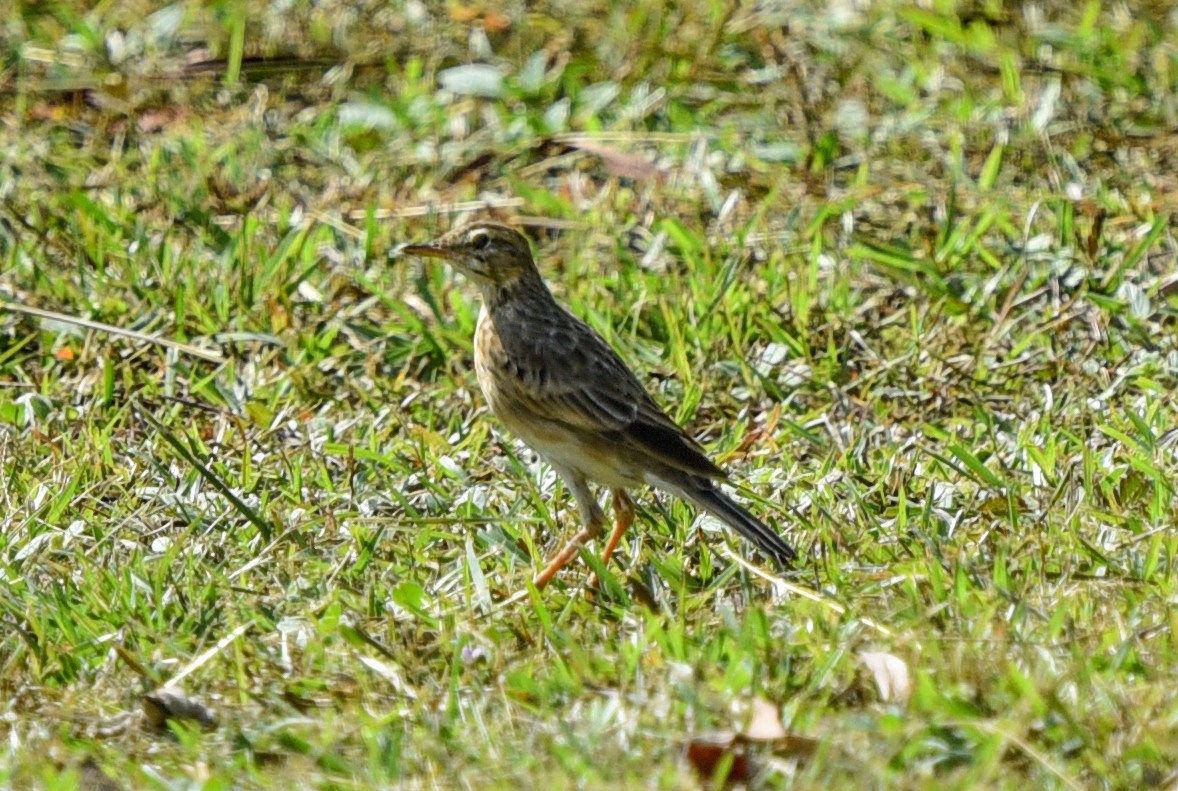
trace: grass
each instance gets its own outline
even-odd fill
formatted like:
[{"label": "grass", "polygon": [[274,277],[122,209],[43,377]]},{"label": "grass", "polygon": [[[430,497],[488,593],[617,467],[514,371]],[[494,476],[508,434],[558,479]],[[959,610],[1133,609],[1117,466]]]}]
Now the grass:
[{"label": "grass", "polygon": [[[117,3],[90,9],[67,2],[23,8],[0,30],[0,461],[0,684],[5,702],[0,784],[12,788],[139,787],[709,787],[682,757],[691,735],[743,728],[755,697],[768,701],[804,750],[760,746],[758,782],[771,787],[1136,788],[1173,785],[1178,757],[1175,483],[1178,282],[1173,228],[1178,100],[1173,13],[1164,4],[900,5],[606,3],[523,7]],[[765,577],[749,548],[682,503],[643,493],[640,521],[607,570],[587,556],[540,597],[525,586],[574,519],[561,484],[486,413],[470,365],[477,297],[441,264],[388,258],[389,250],[474,215],[522,219],[558,298],[598,328],[737,480],[741,497],[804,552],[796,571]],[[217,726],[152,729],[138,715],[145,694],[175,680],[217,715]],[[910,695],[883,699],[863,652],[898,656],[910,674]],[[591,567],[605,576],[596,598],[583,587]]]}]

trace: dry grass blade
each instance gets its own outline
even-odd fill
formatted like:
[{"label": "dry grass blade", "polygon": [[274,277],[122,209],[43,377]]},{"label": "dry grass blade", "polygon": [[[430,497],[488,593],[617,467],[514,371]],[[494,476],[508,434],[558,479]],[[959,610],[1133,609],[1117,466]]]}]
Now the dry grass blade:
[{"label": "dry grass blade", "polygon": [[253,623],[243,623],[234,628],[231,632],[224,636],[208,649],[197,656],[170,678],[165,686],[170,687],[178,687],[186,678],[223,651],[235,641],[247,633],[252,627]]},{"label": "dry grass blade", "polygon": [[44,319],[70,324],[88,329],[128,338],[149,344],[175,350],[185,355],[216,363],[222,362],[224,358],[219,352],[164,338],[91,320],[11,302],[0,302],[0,310],[7,310]]}]

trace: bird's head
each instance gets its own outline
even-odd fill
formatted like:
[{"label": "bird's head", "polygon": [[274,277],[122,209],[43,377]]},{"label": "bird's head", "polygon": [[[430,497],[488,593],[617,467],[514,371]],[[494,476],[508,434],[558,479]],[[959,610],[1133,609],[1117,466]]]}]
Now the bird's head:
[{"label": "bird's head", "polygon": [[475,282],[485,294],[508,289],[520,282],[540,278],[526,237],[516,229],[502,224],[481,221],[472,223],[451,231],[429,243],[407,245],[399,249],[401,253],[444,259]]}]

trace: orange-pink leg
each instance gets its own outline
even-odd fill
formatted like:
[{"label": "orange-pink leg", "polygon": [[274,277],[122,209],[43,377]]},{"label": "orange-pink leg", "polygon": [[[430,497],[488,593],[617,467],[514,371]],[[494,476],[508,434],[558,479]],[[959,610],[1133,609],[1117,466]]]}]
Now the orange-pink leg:
[{"label": "orange-pink leg", "polygon": [[602,533],[604,517],[585,478],[577,471],[555,467],[556,471],[567,484],[577,503],[582,529],[550,561],[545,568],[534,577],[533,584],[538,589],[545,587],[552,579],[579,551],[582,546]]},{"label": "orange-pink leg", "polygon": [[[549,562],[544,569],[533,578],[533,585],[538,589],[544,588],[564,566],[576,556],[583,545],[600,534],[602,525],[599,516],[591,519],[590,523],[576,534]],[[613,502],[615,514],[615,525],[608,538],[601,556],[603,565],[608,565],[610,559],[626,530],[632,525],[635,515],[634,503],[622,489],[613,490]],[[597,584],[594,577],[590,582],[591,588]]]},{"label": "orange-pink leg", "polygon": [[601,524],[589,524],[576,534],[550,561],[546,567],[533,578],[533,584],[538,590],[544,588],[560,570],[577,554],[582,546],[601,532]]},{"label": "orange-pink leg", "polygon": [[617,489],[612,492],[615,518],[615,527],[609,536],[601,557],[603,566],[607,565],[623,535],[632,524],[635,516],[635,505],[623,489]]},{"label": "orange-pink leg", "polygon": [[[615,525],[608,538],[601,557],[603,567],[607,566],[616,548],[627,529],[632,525],[635,515],[635,506],[631,499],[622,489],[614,489],[613,494],[613,501],[615,520]],[[589,588],[597,588],[598,578],[594,574],[590,579]]]}]

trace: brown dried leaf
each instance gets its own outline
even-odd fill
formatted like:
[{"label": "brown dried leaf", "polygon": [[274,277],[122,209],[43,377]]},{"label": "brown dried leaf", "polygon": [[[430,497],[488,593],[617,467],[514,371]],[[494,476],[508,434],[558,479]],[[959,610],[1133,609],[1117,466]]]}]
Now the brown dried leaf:
[{"label": "brown dried leaf", "polygon": [[501,13],[494,11],[487,11],[483,18],[483,23],[484,29],[487,33],[492,35],[506,32],[511,26],[511,19],[507,16]]},{"label": "brown dried leaf", "polygon": [[722,779],[725,785],[750,783],[761,771],[764,766],[749,752],[753,745],[770,745],[775,755],[801,760],[811,757],[818,750],[819,742],[814,739],[789,734],[782,724],[778,706],[761,698],[754,698],[749,726],[741,733],[718,731],[695,735],[685,742],[684,755],[705,782],[715,782],[717,773],[728,767]]},{"label": "brown dried leaf", "polygon": [[[739,735],[731,732],[713,732],[694,736],[686,742],[684,752],[685,756],[701,779],[711,783],[719,770],[727,764],[728,769],[724,779],[726,784],[747,783],[757,774],[759,768],[746,753]],[[731,755],[731,763],[724,761]]]}]

